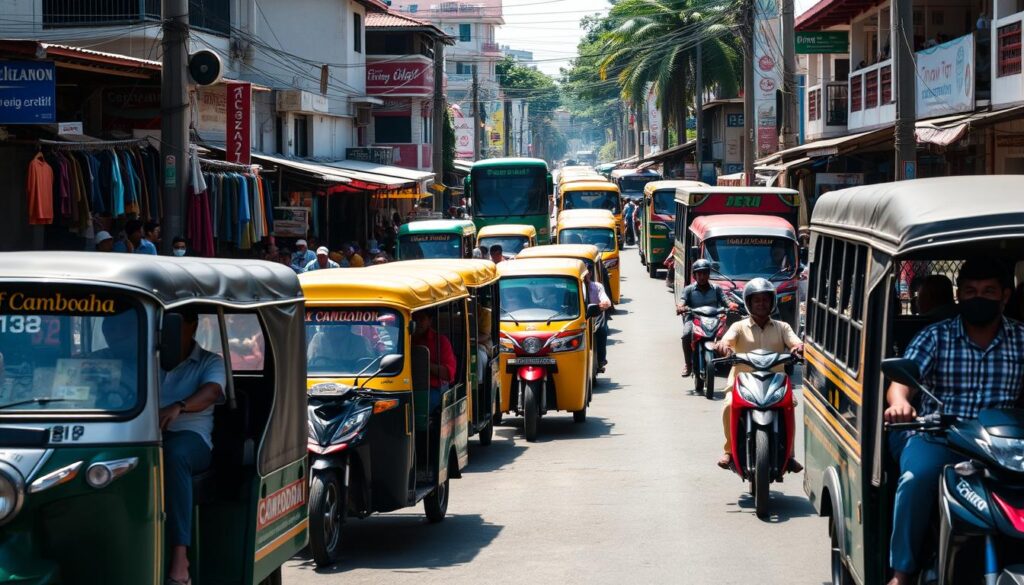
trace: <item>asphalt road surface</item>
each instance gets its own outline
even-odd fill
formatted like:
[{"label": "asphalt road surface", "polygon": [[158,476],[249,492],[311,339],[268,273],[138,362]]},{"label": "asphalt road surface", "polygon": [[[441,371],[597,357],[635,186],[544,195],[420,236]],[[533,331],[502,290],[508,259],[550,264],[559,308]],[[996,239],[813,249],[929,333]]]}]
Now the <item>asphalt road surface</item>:
[{"label": "asphalt road surface", "polygon": [[[427,524],[421,506],[348,523],[346,558],[330,569],[317,571],[309,558],[297,557],[285,567],[285,584],[370,583],[403,584],[457,583],[516,584],[582,583],[593,584],[820,584],[830,582],[827,520],[817,517],[802,490],[802,475],[789,475],[783,484],[772,484],[773,516],[767,521],[758,520],[739,476],[714,466],[722,447],[721,391],[714,402],[690,393],[693,381],[680,379],[679,319],[674,316],[672,297],[661,280],[649,279],[632,246],[623,253],[622,301],[613,320],[608,370],[598,387],[585,424],[574,425],[570,414],[554,413],[542,419],[539,441],[528,445],[521,433],[521,420],[506,418],[489,447],[480,447],[475,437],[470,439],[470,461],[462,479],[452,480],[448,518],[438,525]],[[798,431],[797,457],[802,459],[802,429]]]}]

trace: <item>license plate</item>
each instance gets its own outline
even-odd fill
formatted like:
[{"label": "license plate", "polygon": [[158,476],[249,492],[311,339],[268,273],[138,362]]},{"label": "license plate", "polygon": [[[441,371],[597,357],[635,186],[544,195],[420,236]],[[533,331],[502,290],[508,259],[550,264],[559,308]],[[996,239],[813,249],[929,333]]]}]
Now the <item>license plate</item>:
[{"label": "license plate", "polygon": [[522,358],[510,358],[507,365],[514,366],[541,365],[554,365],[558,362],[555,358],[549,357],[526,357]]}]

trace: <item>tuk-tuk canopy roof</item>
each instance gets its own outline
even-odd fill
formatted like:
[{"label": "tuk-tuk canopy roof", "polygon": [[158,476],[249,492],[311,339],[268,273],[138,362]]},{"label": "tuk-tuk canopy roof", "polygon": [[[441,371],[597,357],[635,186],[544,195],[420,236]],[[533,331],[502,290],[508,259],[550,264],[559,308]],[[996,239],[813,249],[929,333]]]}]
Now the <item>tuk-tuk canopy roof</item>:
[{"label": "tuk-tuk canopy roof", "polygon": [[321,270],[300,274],[299,279],[308,305],[368,305],[385,304],[414,311],[467,296],[468,292],[461,280],[450,279],[434,270],[428,270],[421,266],[402,266],[402,261],[393,264],[376,267]]},{"label": "tuk-tuk canopy roof", "polygon": [[674,190],[678,188],[692,188],[709,187],[709,185],[700,181],[686,180],[661,180],[650,182],[646,184],[644,190],[645,196],[649,196],[656,191],[661,190]]},{"label": "tuk-tuk canopy roof", "polygon": [[588,244],[554,244],[550,245],[538,246],[524,249],[516,255],[517,261],[530,258],[585,258],[591,261],[596,261],[600,256],[600,251],[596,246]]},{"label": "tuk-tuk canopy roof", "polygon": [[928,248],[981,240],[992,240],[1010,237],[1019,238],[1024,221],[1024,175],[996,175],[992,176],[965,176],[932,178],[853,187],[827,193],[817,200],[811,221],[811,230],[855,238],[895,255]]},{"label": "tuk-tuk canopy roof", "polygon": [[614,216],[610,211],[593,209],[581,209],[577,210],[565,210],[558,214],[557,229],[580,227],[602,227],[615,228],[617,224]]},{"label": "tuk-tuk canopy roof", "polygon": [[478,233],[478,238],[504,236],[521,236],[535,238],[537,233],[535,226],[526,224],[495,224],[482,227]]},{"label": "tuk-tuk canopy roof", "polygon": [[768,215],[740,214],[714,214],[716,215],[699,216],[693,219],[689,229],[701,238],[708,238],[742,236],[753,236],[778,237],[796,240],[797,234],[792,224],[780,217]]},{"label": "tuk-tuk canopy roof", "polygon": [[399,229],[399,235],[416,234],[445,233],[464,235],[471,235],[475,233],[475,226],[473,222],[469,220],[421,220],[405,223]]},{"label": "tuk-tuk canopy roof", "polygon": [[600,191],[619,192],[618,186],[611,182],[606,180],[601,176],[599,179],[588,177],[584,180],[574,180],[563,185],[560,192],[564,193],[578,191]]},{"label": "tuk-tuk canopy roof", "polygon": [[512,261],[508,261],[498,264],[498,272],[501,277],[536,276],[543,276],[548,275],[576,277],[582,279],[587,272],[587,268],[583,261],[569,258],[540,258],[518,259]]},{"label": "tuk-tuk canopy roof", "polygon": [[415,270],[418,266],[430,270],[446,270],[457,273],[467,287],[475,287],[484,286],[494,282],[498,279],[497,266],[489,260],[477,259],[421,259],[396,262],[381,265],[373,266],[375,270],[385,269],[391,267],[406,267]]},{"label": "tuk-tuk canopy roof", "polygon": [[650,169],[639,170],[635,168],[624,168],[622,169],[616,169],[610,172],[613,180],[627,176],[633,176],[648,177],[655,176],[660,178],[662,174]]},{"label": "tuk-tuk canopy roof", "polygon": [[198,302],[212,302],[226,306],[251,307],[263,305],[302,302],[302,293],[294,272],[288,267],[280,264],[256,260],[183,258],[134,254],[119,254],[92,252],[15,252],[0,254],[0,280],[15,281],[41,281],[123,286],[150,296],[167,308]]}]

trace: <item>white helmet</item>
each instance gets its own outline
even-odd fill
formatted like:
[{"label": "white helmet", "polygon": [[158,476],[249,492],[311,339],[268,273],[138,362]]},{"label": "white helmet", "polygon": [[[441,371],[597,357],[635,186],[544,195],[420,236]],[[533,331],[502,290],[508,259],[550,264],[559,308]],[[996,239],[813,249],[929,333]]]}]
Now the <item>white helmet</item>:
[{"label": "white helmet", "polygon": [[743,292],[743,302],[748,314],[750,313],[750,297],[757,294],[766,293],[770,293],[771,299],[771,311],[774,311],[776,303],[776,288],[768,279],[758,277],[751,280],[745,285]]}]

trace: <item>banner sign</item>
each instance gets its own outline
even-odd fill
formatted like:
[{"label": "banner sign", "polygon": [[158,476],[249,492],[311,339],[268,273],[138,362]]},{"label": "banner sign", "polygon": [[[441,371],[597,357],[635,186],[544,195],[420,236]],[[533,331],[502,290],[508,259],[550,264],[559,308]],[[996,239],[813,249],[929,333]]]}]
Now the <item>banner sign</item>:
[{"label": "banner sign", "polygon": [[796,54],[816,54],[847,53],[849,49],[848,31],[796,31],[795,36]]},{"label": "banner sign", "polygon": [[227,83],[227,135],[226,161],[239,164],[250,164],[251,148],[251,85],[247,83]]},{"label": "banner sign", "polygon": [[0,61],[0,124],[48,124],[57,122],[55,103],[55,67],[52,61]]},{"label": "banner sign", "polygon": [[420,62],[398,62],[366,63],[366,90],[369,95],[382,95],[387,94],[424,96],[433,94],[434,78],[433,65]]},{"label": "banner sign", "polygon": [[973,111],[975,107],[975,92],[974,77],[975,49],[973,35],[969,34],[936,46],[916,52],[917,72],[918,80],[916,101],[918,119],[954,113]]},{"label": "banner sign", "polygon": [[773,153],[778,150],[778,123],[776,107],[776,95],[782,88],[782,63],[781,46],[778,40],[782,38],[778,6],[775,0],[755,0],[754,7],[755,30],[754,35],[754,57],[753,61],[755,89],[754,94],[755,107],[756,147],[758,157]]}]

